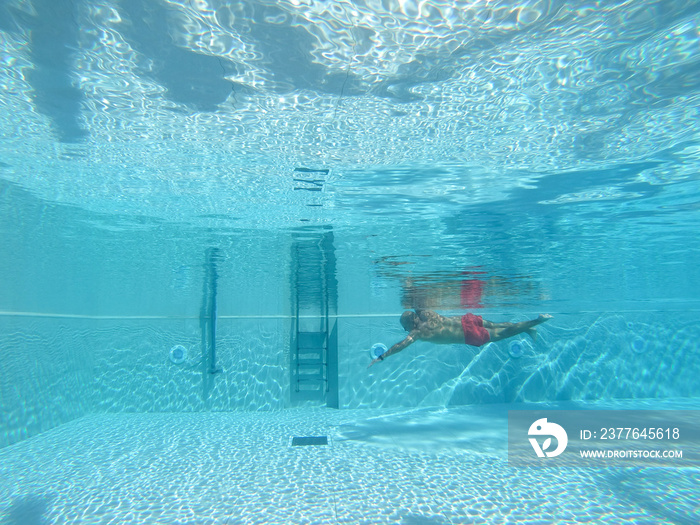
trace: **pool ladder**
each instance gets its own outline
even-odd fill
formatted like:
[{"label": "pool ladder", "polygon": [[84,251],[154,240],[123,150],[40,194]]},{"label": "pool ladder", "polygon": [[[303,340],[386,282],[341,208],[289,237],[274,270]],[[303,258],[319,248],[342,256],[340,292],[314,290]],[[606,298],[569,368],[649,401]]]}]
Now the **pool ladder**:
[{"label": "pool ladder", "polygon": [[324,228],[319,230],[308,228],[295,236],[292,254],[292,294],[294,313],[290,358],[290,396],[292,405],[321,405],[338,408],[338,355],[336,314],[337,294],[337,283],[335,277],[335,260],[332,229]]},{"label": "pool ladder", "polygon": [[324,401],[328,388],[328,331],[296,331],[296,374],[295,395],[296,401]]}]

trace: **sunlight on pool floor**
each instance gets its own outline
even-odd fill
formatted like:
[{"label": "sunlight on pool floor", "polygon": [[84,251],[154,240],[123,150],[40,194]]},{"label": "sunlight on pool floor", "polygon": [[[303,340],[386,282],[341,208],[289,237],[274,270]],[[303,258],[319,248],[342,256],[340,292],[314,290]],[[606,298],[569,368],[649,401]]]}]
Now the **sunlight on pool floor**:
[{"label": "sunlight on pool floor", "polygon": [[[352,410],[300,409],[261,413],[105,414],[85,417],[0,451],[0,514],[7,523],[117,523],[402,523],[406,524],[599,522],[614,523],[696,523],[699,471],[691,469],[591,469],[542,472],[508,467],[505,449],[506,419],[507,405],[489,407],[405,410]],[[329,436],[328,446],[290,447],[292,436]]]}]

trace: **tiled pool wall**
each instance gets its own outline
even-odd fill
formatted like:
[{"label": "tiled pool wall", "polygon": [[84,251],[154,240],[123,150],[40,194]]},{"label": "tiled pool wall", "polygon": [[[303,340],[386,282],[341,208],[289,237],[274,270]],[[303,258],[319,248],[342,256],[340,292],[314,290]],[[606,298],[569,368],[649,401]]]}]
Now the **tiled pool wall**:
[{"label": "tiled pool wall", "polygon": [[[220,320],[217,324],[216,367],[219,371],[213,374],[209,371],[209,362],[202,354],[201,334],[198,320],[154,322],[143,321],[135,324],[112,324],[112,340],[103,342],[97,355],[94,373],[95,412],[175,412],[249,410],[267,410],[284,408],[289,388],[288,360],[289,319],[268,319]],[[184,363],[176,364],[170,360],[170,351],[177,344],[188,350]]]},{"label": "tiled pool wall", "polygon": [[[222,320],[218,321],[216,361],[221,373],[209,374],[202,356],[199,319],[160,320],[146,319],[87,319],[0,317],[0,391],[2,395],[2,428],[0,434],[0,446],[11,444],[86,414],[98,412],[175,412],[283,409],[289,401],[289,319],[279,318],[268,319]],[[174,364],[170,359],[170,349],[180,344],[188,351],[184,363]]]},{"label": "tiled pool wall", "polygon": [[0,447],[8,445],[67,422],[92,411],[94,404],[94,390],[92,386],[94,359],[84,322],[58,321],[51,319],[5,316],[0,316]]},{"label": "tiled pool wall", "polygon": [[[0,317],[0,388],[3,411],[0,446],[6,446],[89,413],[118,412],[165,412],[278,410],[289,406],[289,357],[291,321],[288,317],[219,319],[217,331],[217,364],[223,371],[212,376],[203,368],[199,319],[83,319],[5,316]],[[338,316],[339,352],[339,399],[341,408],[440,406],[530,401],[689,397],[700,397],[700,351],[700,324],[691,313],[669,315],[656,313],[558,315],[540,328],[536,343],[524,336],[476,348],[463,345],[432,345],[420,342],[368,370],[370,346],[377,341],[389,346],[405,336],[396,316]],[[170,361],[170,349],[181,344],[187,351],[187,359],[179,365]],[[511,342],[520,341],[521,357],[510,356]],[[492,321],[521,320],[528,316],[512,318],[483,314]]]},{"label": "tiled pool wall", "polygon": [[[700,395],[700,354],[698,347],[700,325],[695,314],[634,313],[592,315],[591,314],[559,315],[538,327],[538,337],[534,343],[526,334],[478,348],[463,345],[434,345],[418,342],[366,371],[370,358],[368,350],[375,341],[390,345],[401,340],[406,335],[399,323],[399,317],[349,318],[343,320],[339,331],[342,354],[339,380],[341,408],[404,406],[442,406],[487,403],[536,402],[540,401],[688,397]],[[496,322],[526,320],[528,316],[508,317],[484,314],[485,318]],[[519,350],[520,357],[510,356]],[[511,348],[511,344],[519,344],[520,348]]]}]

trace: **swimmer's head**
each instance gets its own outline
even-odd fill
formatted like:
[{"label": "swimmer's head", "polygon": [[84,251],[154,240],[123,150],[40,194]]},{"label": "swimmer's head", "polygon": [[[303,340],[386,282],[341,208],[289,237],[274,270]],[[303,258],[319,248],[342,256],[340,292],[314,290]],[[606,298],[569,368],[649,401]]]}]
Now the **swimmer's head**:
[{"label": "swimmer's head", "polygon": [[416,314],[412,311],[405,311],[401,317],[400,322],[403,328],[408,332],[413,330],[418,319]]}]

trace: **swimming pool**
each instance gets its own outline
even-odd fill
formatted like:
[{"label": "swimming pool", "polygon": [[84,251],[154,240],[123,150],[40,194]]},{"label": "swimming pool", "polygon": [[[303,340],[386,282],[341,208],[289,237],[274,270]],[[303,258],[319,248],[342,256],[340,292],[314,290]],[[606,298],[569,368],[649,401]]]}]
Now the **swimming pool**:
[{"label": "swimming pool", "polygon": [[[12,0],[0,6],[0,133],[0,516],[8,523],[559,523],[578,522],[697,523],[698,468],[638,467],[540,471],[507,466],[508,409],[697,409],[700,396],[700,313],[698,137],[698,2],[591,3],[552,1],[511,2],[119,1]],[[419,342],[369,369],[371,346],[402,341],[401,312],[415,307],[454,317],[470,311],[492,322],[521,322],[547,312],[554,318],[539,327],[536,341],[524,334],[478,347]],[[326,437],[325,445],[292,446],[294,438]]]}]

